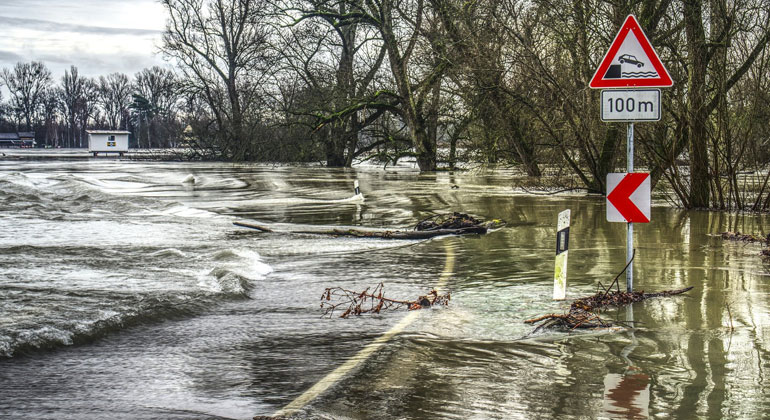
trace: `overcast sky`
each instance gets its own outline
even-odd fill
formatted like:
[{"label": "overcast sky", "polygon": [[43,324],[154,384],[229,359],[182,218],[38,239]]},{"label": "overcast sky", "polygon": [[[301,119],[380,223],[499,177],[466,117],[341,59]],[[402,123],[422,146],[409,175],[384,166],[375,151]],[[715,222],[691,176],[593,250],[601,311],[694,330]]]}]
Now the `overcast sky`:
[{"label": "overcast sky", "polygon": [[168,66],[158,52],[165,21],[164,9],[157,0],[0,0],[0,68],[9,68],[19,61],[43,61],[52,72],[53,79],[58,83],[66,70],[73,64],[85,76],[97,76],[115,72],[121,72],[132,75],[143,68],[158,65]]}]

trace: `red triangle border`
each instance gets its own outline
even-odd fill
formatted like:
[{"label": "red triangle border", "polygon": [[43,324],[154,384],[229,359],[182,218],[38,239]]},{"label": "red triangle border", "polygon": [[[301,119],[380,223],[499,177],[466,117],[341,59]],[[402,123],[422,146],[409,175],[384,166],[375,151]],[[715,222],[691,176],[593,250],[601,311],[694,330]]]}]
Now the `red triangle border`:
[{"label": "red triangle border", "polygon": [[[666,69],[644,33],[634,15],[629,15],[616,36],[589,84],[589,88],[596,88],[661,87],[669,87],[674,85],[670,75]],[[640,45],[650,60],[659,77],[651,79],[647,78],[629,79],[603,79],[615,55],[627,37],[630,31],[633,31]]]}]

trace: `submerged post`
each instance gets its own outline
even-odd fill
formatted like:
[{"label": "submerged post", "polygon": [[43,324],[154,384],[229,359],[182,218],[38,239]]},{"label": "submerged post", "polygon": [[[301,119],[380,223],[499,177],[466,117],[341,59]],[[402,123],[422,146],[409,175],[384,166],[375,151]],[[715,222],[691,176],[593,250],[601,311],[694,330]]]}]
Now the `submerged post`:
[{"label": "submerged post", "polygon": [[564,300],[566,297],[567,273],[568,250],[569,242],[569,231],[571,210],[567,209],[558,214],[557,228],[556,245],[555,270],[554,275],[554,285],[553,300]]},{"label": "submerged post", "polygon": [[354,193],[355,195],[359,195],[360,193],[359,182],[358,180],[354,180]]},{"label": "submerged post", "polygon": [[[633,292],[633,286],[633,222],[629,221],[627,225],[626,263],[629,264],[626,274],[627,292]],[[634,128],[634,123],[629,121],[627,132],[627,173],[634,173],[634,164],[633,160],[634,152],[633,144]]]}]

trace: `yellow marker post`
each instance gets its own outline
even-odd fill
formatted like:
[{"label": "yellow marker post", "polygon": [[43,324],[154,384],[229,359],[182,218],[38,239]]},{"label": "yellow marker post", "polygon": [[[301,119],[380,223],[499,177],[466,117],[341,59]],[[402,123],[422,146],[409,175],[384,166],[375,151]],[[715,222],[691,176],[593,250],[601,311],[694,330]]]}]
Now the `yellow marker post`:
[{"label": "yellow marker post", "polygon": [[567,275],[570,217],[571,213],[569,209],[559,213],[558,217],[557,228],[556,253],[555,262],[554,285],[553,300],[564,300],[566,297]]}]

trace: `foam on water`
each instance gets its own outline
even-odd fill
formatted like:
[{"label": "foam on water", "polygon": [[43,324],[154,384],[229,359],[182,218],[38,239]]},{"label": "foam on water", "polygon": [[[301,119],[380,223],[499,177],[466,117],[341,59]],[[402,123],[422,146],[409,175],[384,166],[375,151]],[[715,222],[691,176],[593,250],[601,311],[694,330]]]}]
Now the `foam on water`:
[{"label": "foam on water", "polygon": [[215,292],[239,295],[245,295],[251,288],[252,283],[263,279],[272,271],[272,267],[262,262],[258,253],[250,250],[240,249],[225,249],[211,254],[211,259],[217,263],[216,267],[202,275],[200,281],[201,286]]},{"label": "foam on water", "polygon": [[[194,315],[225,300],[248,298],[248,291],[272,270],[254,250],[231,247],[223,237],[231,227],[228,217],[167,198],[152,196],[157,187],[141,176],[109,173],[53,173],[0,173],[0,222],[8,223],[0,238],[0,299],[4,306],[0,324],[0,357],[11,357],[19,353],[82,343],[133,326],[170,318]],[[223,181],[222,185],[238,186],[239,182]],[[184,219],[200,219],[192,224]]]}]

